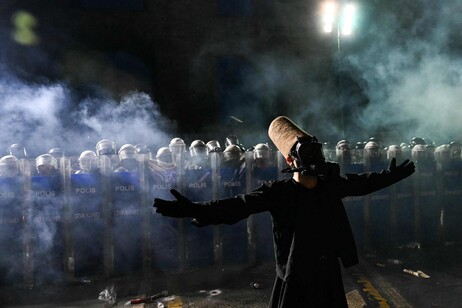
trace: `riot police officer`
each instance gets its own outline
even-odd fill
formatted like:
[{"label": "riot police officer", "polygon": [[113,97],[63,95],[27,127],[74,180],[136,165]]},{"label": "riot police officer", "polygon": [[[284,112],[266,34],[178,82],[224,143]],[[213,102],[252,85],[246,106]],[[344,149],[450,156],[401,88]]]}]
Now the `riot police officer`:
[{"label": "riot police officer", "polygon": [[48,154],[43,154],[39,156],[35,159],[36,165],[36,169],[39,175],[48,176],[54,175],[57,173],[58,167],[58,163],[56,159],[52,155]]},{"label": "riot police officer", "polygon": [[99,168],[99,161],[97,155],[94,151],[86,150],[81,153],[78,159],[78,164],[79,162],[80,169],[76,171],[76,174],[80,174],[91,173],[97,172]]},{"label": "riot police officer", "polygon": [[15,156],[11,155],[7,155],[0,158],[0,177],[14,177],[19,175],[19,162],[17,158]]},{"label": "riot police officer", "polygon": [[12,144],[8,149],[8,152],[9,154],[14,156],[19,159],[25,159],[29,156],[27,156],[27,152],[24,146],[18,143],[14,143],[16,144]]},{"label": "riot police officer", "polygon": [[137,157],[137,151],[135,147],[131,144],[125,144],[119,149],[118,153],[119,161],[119,167],[114,170],[114,172],[130,172],[137,171],[139,165]]},{"label": "riot police officer", "polygon": [[208,163],[207,147],[205,143],[201,140],[194,140],[191,144],[189,148],[190,156],[190,161],[188,166],[186,167],[189,169],[200,169],[205,168]]},{"label": "riot police officer", "polygon": [[115,141],[114,143],[113,141],[106,139],[101,139],[96,145],[96,153],[98,156],[107,155],[115,155],[117,154]]}]

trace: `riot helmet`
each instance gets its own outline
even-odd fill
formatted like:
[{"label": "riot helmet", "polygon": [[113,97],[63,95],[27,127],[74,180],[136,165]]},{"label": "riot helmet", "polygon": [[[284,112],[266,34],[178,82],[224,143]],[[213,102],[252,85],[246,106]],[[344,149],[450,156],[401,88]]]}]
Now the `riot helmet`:
[{"label": "riot helmet", "polygon": [[239,145],[239,140],[237,136],[235,135],[230,135],[226,137],[225,143],[225,147],[229,146],[230,145]]},{"label": "riot helmet", "polygon": [[381,159],[381,150],[380,145],[378,142],[374,141],[369,141],[365,144],[364,149],[364,158],[367,159],[371,160],[376,161]]},{"label": "riot helmet", "polygon": [[21,159],[27,158],[27,153],[25,147],[20,144],[15,143],[17,144],[12,144],[8,149],[8,153],[11,155],[15,156],[16,158]]},{"label": "riot helmet", "polygon": [[242,152],[238,145],[232,144],[226,147],[223,153],[223,157],[225,162],[238,161],[240,160],[242,153]]},{"label": "riot helmet", "polygon": [[211,140],[206,143],[207,151],[209,153],[217,152],[221,152],[223,151],[220,144],[218,140]]},{"label": "riot helmet", "polygon": [[183,139],[179,138],[180,137],[176,137],[172,139],[169,144],[169,147],[171,151],[174,156],[184,154],[186,151],[186,145]]},{"label": "riot helmet", "polygon": [[165,168],[172,167],[174,166],[173,155],[169,147],[162,147],[160,148],[159,148],[156,154],[156,160],[159,165],[160,166]]},{"label": "riot helmet", "polygon": [[341,164],[350,164],[352,161],[352,156],[350,143],[346,140],[341,140],[337,143],[336,148],[336,161]]},{"label": "riot helmet", "polygon": [[401,143],[400,146],[402,151],[403,159],[411,159],[411,146],[409,144],[405,143]]},{"label": "riot helmet", "polygon": [[45,175],[46,176],[54,174],[58,168],[58,163],[56,159],[52,155],[48,154],[42,154],[35,159],[36,167],[37,172],[41,175]]},{"label": "riot helmet", "polygon": [[424,139],[420,137],[414,137],[411,139],[410,146],[412,149],[415,145],[419,144],[420,145],[425,145],[426,143]]},{"label": "riot helmet", "polygon": [[139,154],[143,154],[147,155],[151,154],[151,150],[147,145],[143,144],[137,144],[135,145],[136,151]]},{"label": "riot helmet", "polygon": [[194,140],[191,144],[189,148],[190,155],[191,157],[195,157],[198,156],[203,157],[207,155],[207,147],[205,143],[201,140]]},{"label": "riot helmet", "polygon": [[266,161],[268,161],[270,158],[270,149],[268,145],[264,143],[260,143],[256,145],[253,150],[253,156],[255,160],[260,159]]},{"label": "riot helmet", "polygon": [[387,155],[387,160],[391,160],[392,158],[396,158],[398,161],[402,159],[403,153],[401,147],[393,144],[389,146],[386,153]]},{"label": "riot helmet", "polygon": [[335,159],[335,149],[331,142],[325,142],[322,144],[323,154],[326,160],[330,161],[334,161]]},{"label": "riot helmet", "polygon": [[360,141],[357,141],[352,151],[352,161],[355,163],[362,163],[364,159],[364,149],[365,143]]},{"label": "riot helmet", "polygon": [[98,156],[107,155],[116,155],[116,144],[112,141],[107,139],[103,139],[96,144],[96,153]]},{"label": "riot helmet", "polygon": [[138,166],[137,153],[137,151],[134,145],[130,144],[124,144],[119,150],[118,152],[119,162],[122,167],[129,171],[135,170]]},{"label": "riot helmet", "polygon": [[370,137],[368,141],[369,142],[374,142],[378,144],[379,148],[381,148],[381,140],[379,138],[375,137]]},{"label": "riot helmet", "polygon": [[64,157],[65,155],[65,151],[60,148],[53,148],[49,150],[48,154],[49,154],[56,158],[56,159],[60,159]]},{"label": "riot helmet", "polygon": [[99,166],[99,160],[96,153],[94,151],[86,150],[81,153],[78,159],[79,164],[80,168],[83,172],[91,173],[97,170]]},{"label": "riot helmet", "polygon": [[412,147],[411,154],[411,159],[417,162],[424,162],[428,161],[428,154],[427,150],[426,145],[422,144],[416,144]]},{"label": "riot helmet", "polygon": [[0,158],[0,176],[3,177],[13,177],[19,175],[19,161],[15,156],[11,155],[7,155]]},{"label": "riot helmet", "polygon": [[442,163],[447,162],[450,160],[451,156],[449,146],[449,144],[444,144],[437,147],[436,147],[434,155],[435,159],[438,163]]}]

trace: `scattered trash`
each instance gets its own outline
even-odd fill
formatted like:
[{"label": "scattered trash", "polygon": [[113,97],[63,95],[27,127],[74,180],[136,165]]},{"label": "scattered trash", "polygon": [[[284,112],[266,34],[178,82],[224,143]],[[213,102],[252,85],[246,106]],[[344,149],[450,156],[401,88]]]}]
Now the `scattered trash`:
[{"label": "scattered trash", "polygon": [[376,263],[376,266],[381,267],[386,267],[386,265],[381,263]]},{"label": "scattered trash", "polygon": [[250,284],[250,288],[251,287],[255,289],[260,289],[261,287],[259,283],[255,282],[251,282]]},{"label": "scattered trash", "polygon": [[222,293],[222,291],[218,289],[214,289],[216,290],[212,290],[209,292],[210,296],[214,296],[218,295]]},{"label": "scattered trash", "polygon": [[421,248],[421,244],[417,242],[411,242],[407,244],[406,243],[406,248],[415,249],[419,249]]},{"label": "scattered trash", "polygon": [[399,265],[403,263],[401,260],[397,259],[389,259],[387,260],[388,264],[392,264]]},{"label": "scattered trash", "polygon": [[177,296],[173,295],[172,296],[161,298],[161,299],[157,301],[157,308],[182,308],[183,304],[183,302],[181,298]]},{"label": "scattered trash", "polygon": [[403,269],[403,272],[408,273],[408,274],[413,275],[417,277],[424,278],[429,278],[431,277],[420,270],[416,271],[415,271],[408,269]]},{"label": "scattered trash", "polygon": [[105,289],[99,293],[98,301],[99,300],[105,302],[110,305],[112,306],[112,305],[116,304],[117,300],[115,299],[117,298],[116,293],[114,289],[114,285],[113,285],[106,287],[106,289]]},{"label": "scattered trash", "polygon": [[126,303],[126,305],[129,304],[133,305],[137,304],[148,303],[153,303],[160,298],[168,296],[168,291],[165,290],[161,292],[153,295],[151,296],[134,299],[133,299]]}]

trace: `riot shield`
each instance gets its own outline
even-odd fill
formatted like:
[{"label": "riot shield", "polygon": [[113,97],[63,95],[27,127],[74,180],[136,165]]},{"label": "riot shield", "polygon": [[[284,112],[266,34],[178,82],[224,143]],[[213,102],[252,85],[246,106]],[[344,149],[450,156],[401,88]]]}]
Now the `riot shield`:
[{"label": "riot shield", "polygon": [[[391,243],[391,213],[390,192],[390,188],[388,187],[365,196],[364,212],[365,234],[364,232],[365,248],[368,251],[376,251],[382,254],[388,254]],[[373,163],[365,164],[366,171],[379,172],[388,167],[388,162],[384,161],[378,161]]]},{"label": "riot shield", "polygon": [[0,286],[9,285],[15,285],[23,282],[24,268],[23,260],[25,259],[24,251],[25,229],[25,221],[23,220],[24,202],[24,198],[25,193],[24,186],[24,177],[21,175],[13,177],[0,177],[0,247],[2,247],[0,250]]},{"label": "riot shield", "polygon": [[[156,213],[156,209],[152,207],[151,211],[150,228],[150,239],[149,243],[151,260],[151,266],[154,271],[170,271],[180,269],[180,260],[179,256],[180,246],[180,238],[179,227],[180,219],[177,218],[165,217]],[[156,161],[148,160],[149,183],[150,193],[151,199],[158,198],[169,200],[175,199],[170,192],[171,189],[178,189],[177,169],[175,166],[169,167],[159,165]]]},{"label": "riot shield", "polygon": [[111,189],[113,236],[114,274],[138,273],[142,270],[143,264],[143,231],[142,227],[143,221],[142,212],[142,188],[140,184],[140,174],[138,170],[137,172],[114,172],[112,175]]},{"label": "riot shield", "polygon": [[[272,230],[272,218],[270,212],[265,212],[254,215],[251,215],[248,219],[249,249],[250,265],[261,262],[274,261],[273,235]],[[273,155],[265,165],[260,165],[256,164],[252,156],[246,156],[246,165],[248,166],[246,174],[247,192],[250,192],[262,185],[266,182],[272,180],[278,180],[279,172],[277,165],[277,157]],[[256,248],[252,248],[254,244]]]},{"label": "riot shield", "polygon": [[64,208],[62,189],[62,179],[60,173],[52,175],[35,175],[31,177],[30,206],[28,216],[28,222],[30,225],[30,247],[33,275],[35,283],[39,284],[50,283],[60,283],[64,278],[64,264],[65,240],[63,224]]},{"label": "riot shield", "polygon": [[[214,233],[213,228],[197,228],[190,223],[190,219],[183,219],[185,256],[186,266],[193,267],[202,267],[211,266],[214,262]],[[191,165],[184,171],[184,177],[183,181],[184,185],[184,193],[191,201],[208,201],[212,199],[212,173],[210,164],[206,164],[200,167],[195,167]]]},{"label": "riot shield", "polygon": [[390,194],[391,210],[391,244],[395,247],[402,247],[408,245],[410,245],[416,241],[415,230],[415,216],[414,201],[413,178],[409,178],[394,184],[389,188]]},{"label": "riot shield", "polygon": [[441,199],[443,219],[442,218],[444,240],[447,244],[458,243],[462,242],[462,227],[460,222],[460,218],[462,214],[461,198],[462,194],[462,162],[458,160],[447,160],[438,164],[438,178],[440,181],[440,186],[439,195]]},{"label": "riot shield", "polygon": [[[223,262],[226,264],[246,264],[249,259],[247,242],[247,218],[232,225],[225,225],[221,226],[221,230],[223,250]],[[235,166],[228,166],[222,163],[220,170],[220,198],[226,198],[233,197],[238,194],[245,193],[246,188],[245,177],[245,171],[246,167],[245,162]]]},{"label": "riot shield", "polygon": [[70,255],[73,265],[72,269],[74,277],[94,277],[104,274],[104,222],[103,209],[102,176],[100,172],[89,173],[71,174],[68,195],[70,227],[70,232],[72,247]]},{"label": "riot shield", "polygon": [[440,240],[441,230],[440,225],[441,205],[438,201],[437,191],[436,170],[436,164],[432,161],[424,161],[422,162],[416,161],[416,173],[413,177],[414,185],[414,205],[416,237],[417,242],[421,243],[423,249],[430,249],[435,247]]}]

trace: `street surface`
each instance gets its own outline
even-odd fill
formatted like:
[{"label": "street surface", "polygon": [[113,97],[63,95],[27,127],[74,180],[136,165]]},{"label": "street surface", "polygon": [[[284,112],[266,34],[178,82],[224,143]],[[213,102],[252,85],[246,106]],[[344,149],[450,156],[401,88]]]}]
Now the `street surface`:
[{"label": "street surface", "polygon": [[[168,291],[168,297],[160,298],[166,307],[266,307],[270,296],[274,275],[274,264],[270,262],[249,268],[237,267],[230,267],[186,271],[181,273],[156,273],[144,278],[131,276],[104,280],[79,280],[59,286],[17,286],[0,289],[1,307],[110,307],[110,303],[98,299],[100,293],[113,284],[116,297],[115,307],[157,307],[158,302],[149,303],[131,304],[131,300],[153,295],[163,291]],[[387,256],[377,256],[371,253],[362,255],[358,265],[343,272],[345,289],[350,307],[443,307],[447,308],[462,307],[462,276],[461,249],[452,244],[427,252],[419,248],[404,248],[389,252]],[[402,270],[422,271],[419,277]]]}]

